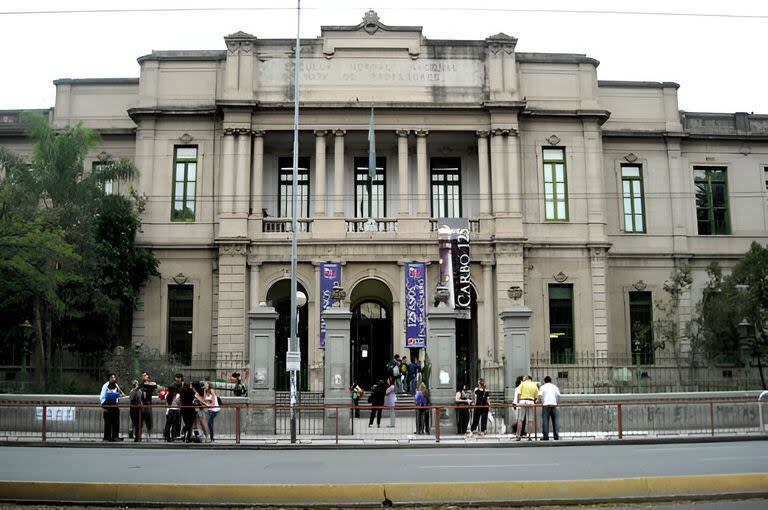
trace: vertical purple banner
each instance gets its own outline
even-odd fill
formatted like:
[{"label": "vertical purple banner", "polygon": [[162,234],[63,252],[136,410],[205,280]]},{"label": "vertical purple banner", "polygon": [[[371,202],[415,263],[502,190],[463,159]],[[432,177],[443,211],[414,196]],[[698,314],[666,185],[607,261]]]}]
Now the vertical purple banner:
[{"label": "vertical purple banner", "polygon": [[326,323],[322,316],[322,312],[332,306],[331,294],[335,283],[341,283],[341,263],[323,263],[321,267],[320,283],[321,297],[320,339],[320,347],[325,348],[326,327]]},{"label": "vertical purple banner", "polygon": [[405,302],[406,314],[405,347],[412,348],[417,348],[426,347],[426,264],[422,263],[406,263],[405,268]]}]

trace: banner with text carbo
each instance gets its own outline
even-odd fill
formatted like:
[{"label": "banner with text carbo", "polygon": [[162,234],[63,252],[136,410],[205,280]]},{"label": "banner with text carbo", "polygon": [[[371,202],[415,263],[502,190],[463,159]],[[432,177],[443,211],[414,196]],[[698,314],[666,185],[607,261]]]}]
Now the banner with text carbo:
[{"label": "banner with text carbo", "polygon": [[321,267],[320,283],[321,293],[321,307],[320,330],[320,347],[325,348],[326,324],[321,312],[331,307],[333,302],[331,296],[335,283],[341,284],[341,263],[323,263]]},{"label": "banner with text carbo", "polygon": [[405,268],[405,300],[406,316],[405,347],[414,348],[426,347],[426,263],[406,263]]},{"label": "banner with text carbo", "polygon": [[449,303],[458,313],[458,318],[471,319],[471,308],[472,302],[470,240],[469,220],[465,218],[439,218],[438,223],[438,238],[446,237],[450,231],[450,261],[444,260],[443,250],[441,248],[441,274],[445,269],[445,274],[440,277],[445,279],[444,283],[451,290],[451,298]]}]

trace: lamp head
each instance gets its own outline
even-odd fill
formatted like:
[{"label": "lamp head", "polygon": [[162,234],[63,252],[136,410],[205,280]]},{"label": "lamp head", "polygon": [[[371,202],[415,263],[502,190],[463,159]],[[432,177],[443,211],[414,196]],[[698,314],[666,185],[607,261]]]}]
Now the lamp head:
[{"label": "lamp head", "polygon": [[307,295],[300,291],[297,291],[296,298],[296,302],[297,308],[301,308],[306,305],[307,301]]}]

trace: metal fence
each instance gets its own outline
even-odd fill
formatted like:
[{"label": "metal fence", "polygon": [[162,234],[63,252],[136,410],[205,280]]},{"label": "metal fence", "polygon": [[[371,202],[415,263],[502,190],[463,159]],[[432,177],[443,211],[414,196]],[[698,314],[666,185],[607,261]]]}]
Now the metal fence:
[{"label": "metal fence", "polygon": [[531,358],[531,373],[534,380],[541,381],[548,374],[564,393],[648,393],[710,391],[754,390],[762,388],[759,368],[749,363],[714,362],[703,357],[685,355],[677,357],[668,352],[660,351],[655,353],[652,359],[646,356],[629,354],[610,354],[599,351],[578,352],[569,356],[569,363],[555,363],[548,353],[534,353]]},{"label": "metal fence", "polygon": [[[381,443],[463,443],[477,441],[509,441],[515,439],[517,420],[523,418],[520,409],[507,405],[492,405],[485,430],[481,420],[472,428],[476,415],[479,419],[488,409],[469,406],[419,406],[405,405],[392,408],[316,405],[297,406],[297,416],[313,417],[296,431],[300,442],[364,444],[368,442]],[[620,401],[565,403],[558,407],[560,440],[620,439],[674,436],[718,436],[765,435],[768,431],[764,405],[754,398]],[[47,403],[0,403],[0,440],[26,442],[91,442],[104,440],[105,409],[96,404]],[[224,404],[214,421],[214,438],[217,443],[250,444],[288,442],[290,435],[284,421],[290,407],[283,405]],[[117,410],[121,437],[128,442],[129,431],[137,428],[137,417],[141,422],[141,440],[163,443],[168,407],[161,405],[138,407],[120,405],[111,407]],[[532,406],[525,422],[521,424],[521,440],[538,440],[541,436],[541,406]],[[206,443],[207,433],[190,431],[191,437]],[[151,426],[147,426],[147,415],[139,411],[144,411],[150,415]],[[461,429],[457,418],[466,418]],[[470,426],[476,434],[465,435]]]},{"label": "metal fence", "polygon": [[54,353],[49,367],[45,372],[45,383],[41,384],[34,368],[25,363],[0,366],[0,393],[88,394],[98,392],[110,372],[115,372],[120,386],[126,391],[130,386],[131,380],[138,379],[142,371],[146,371],[162,386],[172,383],[174,374],[181,373],[186,380],[219,382],[218,387],[226,391],[232,387],[227,384],[232,372],[239,372],[244,381],[248,379],[249,367],[247,358],[242,352],[200,353],[182,356],[152,352],[136,349],[119,349],[114,352],[85,354],[60,351]]}]

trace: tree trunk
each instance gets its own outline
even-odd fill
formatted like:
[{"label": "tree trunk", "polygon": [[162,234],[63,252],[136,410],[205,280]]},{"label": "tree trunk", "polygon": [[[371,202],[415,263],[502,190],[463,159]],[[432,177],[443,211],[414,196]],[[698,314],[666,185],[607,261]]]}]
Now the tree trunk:
[{"label": "tree trunk", "polygon": [[36,298],[34,306],[34,322],[36,342],[35,357],[35,376],[37,384],[42,388],[46,384],[45,371],[45,355],[44,336],[42,320],[41,302],[39,298]]}]

